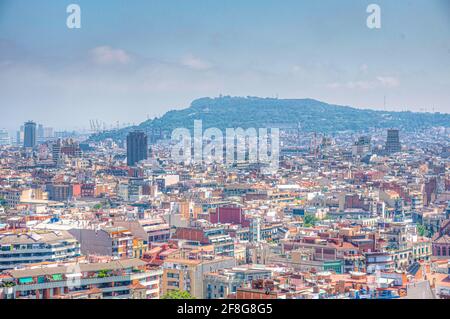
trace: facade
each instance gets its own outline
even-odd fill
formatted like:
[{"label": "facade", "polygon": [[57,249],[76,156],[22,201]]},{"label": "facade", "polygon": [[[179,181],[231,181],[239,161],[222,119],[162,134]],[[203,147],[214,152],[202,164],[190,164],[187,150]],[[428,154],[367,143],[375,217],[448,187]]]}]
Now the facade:
[{"label": "facade", "polygon": [[135,131],[137,132],[130,132],[127,137],[127,166],[133,166],[140,161],[144,160],[148,158],[148,142],[147,135],[143,132]]},{"label": "facade", "polygon": [[5,202],[5,206],[11,208],[13,208],[19,204],[21,200],[22,196],[22,190],[18,189],[3,189],[5,190],[0,190],[0,196]]},{"label": "facade", "polygon": [[126,228],[120,227],[105,227],[99,230],[83,229],[72,229],[68,231],[80,242],[81,248],[81,252],[86,255],[94,254],[119,258],[131,258],[134,256],[133,243],[133,236]]},{"label": "facade", "polygon": [[76,239],[66,231],[42,231],[40,232],[10,233],[0,234],[0,270],[12,269],[18,266],[43,262],[52,262],[63,261],[80,256],[80,245]]},{"label": "facade", "polygon": [[399,130],[394,129],[390,129],[387,133],[387,137],[385,149],[388,154],[392,154],[396,153],[401,152],[401,146],[399,136]]},{"label": "facade", "polygon": [[446,220],[438,231],[433,238],[432,247],[433,253],[433,257],[440,259],[450,259],[450,220]]},{"label": "facade", "polygon": [[49,194],[49,199],[51,200],[65,202],[69,200],[73,197],[73,186],[70,184],[50,184],[48,185],[47,186],[47,190]]},{"label": "facade", "polygon": [[355,156],[364,156],[369,153],[371,152],[371,140],[369,136],[361,136],[355,143],[352,148],[352,155]]},{"label": "facade", "polygon": [[145,262],[138,259],[126,259],[102,263],[80,263],[57,265],[50,267],[33,268],[7,271],[0,281],[4,285],[0,285],[0,299],[43,299],[70,298],[74,293],[91,295],[94,288],[97,295],[101,293],[101,299],[130,299],[137,295],[141,299],[160,299],[160,281],[162,273],[161,269],[148,268]]},{"label": "facade", "polygon": [[36,124],[35,122],[29,121],[24,124],[24,147],[27,148],[34,148],[36,145],[37,139]]},{"label": "facade", "polygon": [[209,299],[222,299],[232,294],[236,294],[238,289],[243,287],[254,280],[267,279],[271,278],[272,272],[264,267],[258,268],[254,266],[252,267],[238,267],[230,269],[222,270],[215,272],[211,272],[204,275],[204,298]]},{"label": "facade", "polygon": [[244,213],[242,208],[236,207],[218,207],[215,211],[210,213],[210,223],[220,223],[224,224],[228,223],[235,224],[239,224],[245,226],[249,226],[249,221],[245,219]]},{"label": "facade", "polygon": [[204,293],[204,280],[203,275],[209,272],[217,271],[217,270],[225,268],[231,268],[235,266],[235,258],[219,257],[208,260],[197,260],[183,259],[169,258],[165,260],[163,265],[162,288],[163,295],[164,294],[171,290],[176,290],[187,291],[193,296],[199,299],[205,298]]},{"label": "facade", "polygon": [[4,129],[0,129],[0,146],[7,146],[11,144],[11,143],[8,131]]},{"label": "facade", "polygon": [[212,245],[214,249],[214,253],[218,256],[227,256],[231,257],[234,256],[234,241],[232,237],[225,232],[225,228],[221,227],[202,228],[194,227],[177,227],[175,234],[172,238],[185,241],[185,245],[194,248],[200,248],[203,246],[208,246]]},{"label": "facade", "polygon": [[374,252],[368,253],[370,252],[366,253],[365,253],[367,273],[372,274],[379,270],[380,271],[390,271],[394,270],[395,266],[395,262],[393,257],[391,253],[385,252]]}]

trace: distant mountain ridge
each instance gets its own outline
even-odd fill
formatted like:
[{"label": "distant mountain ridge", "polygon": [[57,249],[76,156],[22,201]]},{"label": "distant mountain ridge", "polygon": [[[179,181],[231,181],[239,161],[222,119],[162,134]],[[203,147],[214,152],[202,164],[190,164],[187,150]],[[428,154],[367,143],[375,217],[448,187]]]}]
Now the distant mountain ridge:
[{"label": "distant mountain ridge", "polygon": [[161,129],[166,132],[170,132],[176,128],[183,127],[193,129],[194,120],[202,120],[204,129],[214,127],[221,129],[240,127],[244,128],[279,127],[296,127],[300,124],[301,129],[307,132],[332,133],[342,131],[364,131],[370,128],[389,128],[394,127],[404,130],[410,131],[418,129],[433,127],[450,127],[450,113],[433,113],[399,112],[364,109],[360,109],[348,106],[334,105],[312,99],[284,99],[249,97],[234,97],[226,96],[214,98],[207,97],[194,100],[189,108],[169,111],[159,118],[148,120],[136,126],[127,127],[122,129],[98,133],[91,136],[89,141],[98,141],[110,138],[117,140],[124,140],[129,131],[140,130],[149,132]]}]

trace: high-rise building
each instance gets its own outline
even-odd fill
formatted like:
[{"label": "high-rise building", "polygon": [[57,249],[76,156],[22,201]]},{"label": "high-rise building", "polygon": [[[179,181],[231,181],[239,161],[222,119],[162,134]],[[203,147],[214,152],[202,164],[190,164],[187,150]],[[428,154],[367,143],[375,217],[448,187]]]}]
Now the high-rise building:
[{"label": "high-rise building", "polygon": [[3,146],[10,145],[10,140],[8,131],[4,129],[0,129],[0,146]]},{"label": "high-rise building", "polygon": [[370,136],[361,136],[355,144],[353,145],[352,150],[352,154],[355,156],[363,156],[371,152],[371,140]]},{"label": "high-rise building", "polygon": [[24,127],[23,125],[21,126],[20,127],[19,131],[17,131],[16,140],[16,146],[19,146],[23,144],[24,138]]},{"label": "high-rise building", "polygon": [[148,158],[148,141],[147,136],[144,132],[140,131],[136,131],[134,132],[130,132],[127,137],[127,166],[133,166],[140,161],[144,160]]},{"label": "high-rise building", "polygon": [[37,129],[37,139],[38,143],[40,143],[44,142],[45,138],[44,133],[44,126],[42,124],[38,124]]},{"label": "high-rise building", "polygon": [[44,138],[46,139],[53,138],[54,136],[53,128],[49,127],[44,127]]},{"label": "high-rise building", "polygon": [[26,121],[24,128],[24,147],[33,148],[36,146],[36,123],[31,121],[27,122]]},{"label": "high-rise building", "polygon": [[57,164],[58,164],[61,158],[61,141],[59,138],[57,141],[53,143],[52,148],[52,158],[54,163]]},{"label": "high-rise building", "polygon": [[401,152],[401,146],[399,136],[399,130],[395,129],[389,129],[387,133],[386,147],[385,149],[388,154],[391,154]]}]

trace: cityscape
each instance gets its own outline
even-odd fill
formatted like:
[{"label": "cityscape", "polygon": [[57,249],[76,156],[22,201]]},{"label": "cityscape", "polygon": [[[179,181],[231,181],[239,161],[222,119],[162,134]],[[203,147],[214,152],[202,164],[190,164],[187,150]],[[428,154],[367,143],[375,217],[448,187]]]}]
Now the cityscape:
[{"label": "cityscape", "polygon": [[[318,67],[326,82],[308,70],[303,89],[288,90],[290,81],[301,81],[284,74],[278,88],[269,80],[274,90],[265,94],[253,89],[266,74],[261,70],[248,76],[230,78],[233,68],[201,61],[193,56],[184,61],[187,72],[199,72],[207,79],[200,85],[195,73],[183,73],[167,53],[167,61],[149,71],[148,61],[135,52],[142,50],[133,36],[122,44],[133,48],[135,55],[103,45],[91,64],[77,64],[76,79],[65,84],[58,72],[74,72],[70,61],[56,60],[46,76],[30,76],[30,82],[8,82],[5,75],[0,75],[0,113],[0,300],[136,299],[141,300],[175,299],[192,300],[326,300],[450,299],[450,98],[447,91],[436,85],[436,100],[420,99],[432,89],[424,85],[448,84],[450,43],[442,65],[435,68],[433,55],[424,48],[428,74],[413,70],[407,76],[398,70],[366,81],[356,78],[346,84],[337,80],[349,71],[340,71],[339,76],[329,75],[330,63]],[[96,6],[81,0],[62,12],[64,33],[90,29],[88,10]],[[16,65],[19,53],[6,58],[1,52],[9,43],[0,37],[0,72]],[[159,74],[157,81],[137,85],[122,68],[133,67],[139,81],[142,73]],[[389,23],[370,26],[364,2],[360,34],[388,29]],[[0,14],[0,31],[13,28],[7,14],[19,5],[6,1],[4,21]],[[168,33],[161,46],[177,43],[187,34]],[[26,58],[20,71],[40,69],[25,64],[48,60]],[[136,107],[143,101],[163,107],[157,111]],[[179,23],[188,30],[195,29],[188,16]],[[136,102],[146,84],[149,88],[148,96]],[[369,67],[356,62],[361,77]],[[132,89],[121,87],[119,81],[130,81]],[[94,80],[81,89],[91,71]],[[379,1],[388,12],[396,6]],[[80,33],[67,41],[95,41],[78,38]],[[214,72],[225,73],[217,84]],[[394,54],[375,61],[396,60]],[[317,79],[318,91],[307,85]],[[93,88],[80,98],[77,92]],[[114,42],[103,29],[99,34]],[[83,23],[77,23],[79,7]],[[162,91],[151,91],[160,83]],[[84,59],[75,53],[70,59]],[[399,91],[405,87],[410,97]],[[236,24],[248,32],[247,25]]]}]

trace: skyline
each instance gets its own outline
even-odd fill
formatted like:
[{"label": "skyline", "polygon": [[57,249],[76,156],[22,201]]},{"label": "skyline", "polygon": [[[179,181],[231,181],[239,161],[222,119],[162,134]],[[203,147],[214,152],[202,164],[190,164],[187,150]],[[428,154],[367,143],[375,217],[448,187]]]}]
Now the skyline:
[{"label": "skyline", "polygon": [[[317,99],[328,103],[365,108],[383,109],[386,95],[386,109],[394,111],[424,111],[449,112],[450,93],[446,90],[450,85],[450,9],[447,1],[396,1],[349,1],[345,3],[301,1],[288,1],[281,4],[271,1],[249,1],[245,3],[217,1],[199,1],[188,3],[177,1],[125,2],[113,1],[107,4],[89,1],[38,1],[34,2],[2,0],[0,6],[0,85],[3,89],[0,99],[3,115],[0,126],[13,131],[29,119],[57,129],[64,128],[89,127],[89,120],[98,119],[109,124],[120,122],[139,123],[174,109],[187,108],[195,98],[221,95]],[[71,3],[80,4],[82,14],[82,29],[71,30],[66,27],[66,7]],[[372,30],[366,27],[366,8],[372,2],[381,6],[382,29]]]}]

